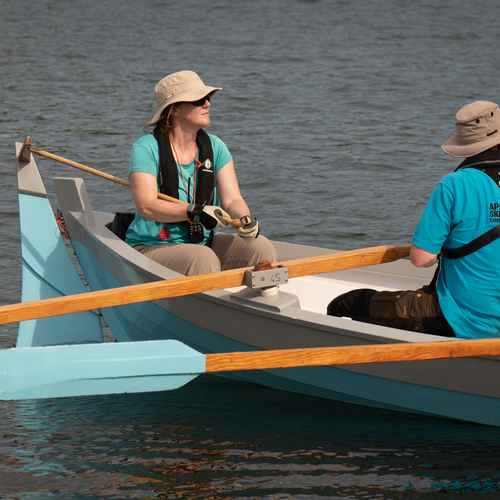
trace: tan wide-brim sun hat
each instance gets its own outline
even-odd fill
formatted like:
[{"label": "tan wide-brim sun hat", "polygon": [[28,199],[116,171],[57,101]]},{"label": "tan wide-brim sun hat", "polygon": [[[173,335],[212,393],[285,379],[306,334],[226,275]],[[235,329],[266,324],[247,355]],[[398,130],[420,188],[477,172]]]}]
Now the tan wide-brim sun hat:
[{"label": "tan wide-brim sun hat", "polygon": [[155,87],[155,98],[156,100],[152,117],[145,123],[148,125],[154,125],[159,119],[164,109],[169,105],[180,102],[191,102],[196,101],[214,92],[222,89],[222,87],[207,86],[195,71],[184,70],[167,75],[158,82]]},{"label": "tan wide-brim sun hat", "polygon": [[500,144],[500,111],[497,104],[489,101],[475,101],[460,108],[457,112],[455,118],[456,118],[455,131],[441,147],[447,154],[457,157],[469,157],[474,156],[488,149]]}]

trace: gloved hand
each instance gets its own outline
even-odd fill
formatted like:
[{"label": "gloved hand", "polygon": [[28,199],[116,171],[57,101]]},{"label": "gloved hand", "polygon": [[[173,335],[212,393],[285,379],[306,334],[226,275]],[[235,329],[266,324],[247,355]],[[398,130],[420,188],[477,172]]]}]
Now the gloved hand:
[{"label": "gloved hand", "polygon": [[238,233],[240,237],[245,238],[257,238],[260,232],[259,228],[259,224],[256,218],[248,216],[244,216],[240,218],[241,225],[238,229]]},{"label": "gloved hand", "polygon": [[226,226],[231,219],[230,215],[221,208],[213,205],[206,205],[204,206],[192,204],[188,206],[187,213],[189,220],[193,223],[201,223],[206,229],[211,230],[219,225]]}]

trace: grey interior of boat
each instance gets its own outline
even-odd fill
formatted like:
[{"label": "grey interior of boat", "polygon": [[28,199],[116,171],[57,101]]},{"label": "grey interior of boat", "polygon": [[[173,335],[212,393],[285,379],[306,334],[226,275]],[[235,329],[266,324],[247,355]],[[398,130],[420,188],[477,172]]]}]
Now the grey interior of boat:
[{"label": "grey interior of boat", "polygon": [[[373,333],[373,326],[357,322],[344,318],[333,318],[326,316],[326,308],[330,300],[342,293],[357,288],[372,288],[380,290],[415,289],[429,282],[432,277],[433,268],[421,269],[413,267],[407,258],[391,263],[318,275],[295,278],[280,286],[278,294],[266,296],[257,291],[241,287],[204,293],[207,298],[225,299],[242,306],[247,306],[274,313],[280,313],[296,320],[300,318],[328,325],[334,320],[337,327],[344,322],[349,322],[349,330],[358,330],[362,334]],[[63,177],[54,179],[59,209],[68,217],[74,220],[108,248],[147,273],[151,279],[167,279],[181,275],[158,264],[134,249],[119,238],[105,226],[113,219],[113,213],[94,211],[92,207],[83,179]],[[277,251],[279,261],[335,253],[339,251],[324,248],[278,241],[274,241]],[[418,341],[443,338],[432,335],[406,332],[390,328],[377,327],[378,333],[384,329],[384,337],[409,341]]]}]

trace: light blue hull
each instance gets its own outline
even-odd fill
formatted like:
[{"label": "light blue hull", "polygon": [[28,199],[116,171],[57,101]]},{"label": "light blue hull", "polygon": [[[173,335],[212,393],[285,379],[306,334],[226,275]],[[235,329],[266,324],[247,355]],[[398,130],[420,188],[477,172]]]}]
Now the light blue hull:
[{"label": "light blue hull", "polygon": [[[277,389],[362,405],[483,423],[500,426],[500,399],[403,382],[369,374],[357,373],[343,368],[327,367],[316,367],[246,372],[224,375],[229,378],[263,385]],[[256,345],[235,340],[212,330],[202,328],[169,312],[164,306],[157,303],[145,303],[132,306],[102,310],[103,316],[119,340],[130,341],[166,338],[179,340],[196,350],[205,353],[247,351],[256,349]],[[131,284],[121,282],[101,265],[80,241],[75,246],[83,267],[90,271],[86,274],[93,289],[101,289]],[[197,306],[193,304],[193,315]]]},{"label": "light blue hull", "polygon": [[[21,236],[22,276],[22,301],[40,300],[88,291],[84,286],[71,260],[59,229],[55,221],[51,206],[46,197],[23,193],[19,193]],[[20,322],[17,342],[17,346],[21,347],[98,342],[102,342],[102,332],[98,314],[90,312],[37,320]]]}]

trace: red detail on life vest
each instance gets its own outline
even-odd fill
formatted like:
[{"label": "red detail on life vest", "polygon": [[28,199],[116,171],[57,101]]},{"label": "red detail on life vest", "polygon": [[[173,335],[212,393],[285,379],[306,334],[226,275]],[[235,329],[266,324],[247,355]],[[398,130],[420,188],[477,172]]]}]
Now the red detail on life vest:
[{"label": "red detail on life vest", "polygon": [[164,227],[163,226],[159,233],[158,238],[159,240],[163,241],[168,239],[169,237],[169,231]]}]

